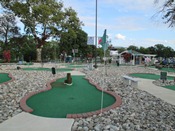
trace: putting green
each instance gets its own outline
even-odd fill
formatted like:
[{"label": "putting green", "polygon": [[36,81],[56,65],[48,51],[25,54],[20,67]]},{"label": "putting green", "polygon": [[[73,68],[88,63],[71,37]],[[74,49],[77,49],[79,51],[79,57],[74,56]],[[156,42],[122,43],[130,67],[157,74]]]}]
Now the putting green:
[{"label": "putting green", "polygon": [[[173,68],[166,68],[164,67],[158,70],[169,72],[175,72],[175,69]],[[155,66],[149,66],[147,67],[154,68],[155,68]],[[143,65],[142,67],[144,67]],[[156,69],[158,69],[157,67]]]},{"label": "putting green", "polygon": [[[101,107],[101,91],[100,91],[94,86],[87,81],[89,80],[84,79],[84,76],[72,76],[73,81],[73,85],[69,86],[64,84],[63,81],[64,83],[65,78],[59,79],[53,83],[51,84],[52,88],[52,89],[46,92],[43,92],[38,94],[31,97],[27,100],[27,105],[33,109],[34,111],[31,113],[40,116],[56,118],[66,118],[67,113],[68,114],[73,114],[84,113],[99,110]],[[104,95],[103,108],[107,107],[115,103],[115,98],[112,96],[104,92]]]},{"label": "putting green", "polygon": [[[51,71],[53,69],[49,68],[44,68],[38,67],[40,68],[23,68],[23,70],[30,71],[35,71],[33,70],[38,71]],[[72,69],[68,68],[60,68],[56,69],[56,71],[61,72],[68,71],[72,71]]]},{"label": "putting green", "polygon": [[[153,74],[143,73],[132,73],[134,74],[130,74],[130,76],[139,77],[140,78],[149,79],[156,80],[160,79],[160,75]],[[171,76],[167,76],[167,79],[170,80],[174,80],[174,77]]]},{"label": "putting green", "polygon": [[13,78],[10,78],[8,73],[0,73],[0,83],[3,83],[8,81],[12,79]]},{"label": "putting green", "polygon": [[170,85],[172,86],[163,86],[163,87],[173,90],[175,90],[175,85]]},{"label": "putting green", "polygon": [[175,69],[171,68],[163,68],[159,70],[170,72],[175,72]]}]

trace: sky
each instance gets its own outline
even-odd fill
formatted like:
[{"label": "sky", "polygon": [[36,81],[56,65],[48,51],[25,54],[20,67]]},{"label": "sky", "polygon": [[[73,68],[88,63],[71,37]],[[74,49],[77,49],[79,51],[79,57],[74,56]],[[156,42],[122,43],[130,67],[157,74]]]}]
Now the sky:
[{"label": "sky", "polygon": [[[164,24],[162,19],[159,16],[153,17],[159,11],[161,6],[165,0],[159,0],[159,4],[155,5],[153,0],[97,0],[97,36],[102,37],[105,29],[107,29],[107,33],[109,40],[113,46],[122,47],[127,47],[131,45],[141,47],[141,46],[146,48],[152,46],[156,44],[162,44],[167,47],[168,46],[175,50],[175,28],[168,28],[168,24]],[[79,18],[85,25],[81,28],[90,36],[95,36],[95,20],[96,0],[63,0],[64,7],[72,7],[76,11]],[[2,11],[2,9],[0,6],[0,15]],[[19,26],[21,24],[18,19]]]},{"label": "sky", "polygon": [[[175,30],[172,28],[168,28],[168,24],[164,24],[162,19],[158,16],[154,17],[157,12],[159,11],[161,6],[165,0],[159,0],[159,4],[155,5],[153,0],[101,0],[97,0],[97,34],[99,37],[103,35],[105,29],[107,29],[107,34],[113,46],[126,47],[132,45],[140,47],[141,46],[146,48],[152,46],[156,44],[162,44],[167,47],[168,46],[175,49]],[[96,0],[64,0],[63,2],[65,7],[72,7],[77,13],[80,19],[85,25],[81,28],[90,36],[95,36],[95,20]]]}]

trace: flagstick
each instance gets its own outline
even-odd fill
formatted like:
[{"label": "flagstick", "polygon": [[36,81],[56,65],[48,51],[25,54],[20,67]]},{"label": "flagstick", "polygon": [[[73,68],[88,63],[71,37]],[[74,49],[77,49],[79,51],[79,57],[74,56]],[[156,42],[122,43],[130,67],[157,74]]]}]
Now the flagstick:
[{"label": "flagstick", "polygon": [[106,67],[106,57],[105,59],[106,53],[106,49],[105,51],[106,47],[106,43],[103,45],[105,46],[104,49],[104,68],[103,81],[102,91],[101,100],[101,116],[102,114],[103,105],[104,93],[104,85],[105,81]]},{"label": "flagstick", "polygon": [[101,113],[102,115],[103,103],[103,97],[104,91],[103,87],[104,89],[105,77],[105,49],[104,51],[104,68],[103,81],[102,89],[101,100]]}]

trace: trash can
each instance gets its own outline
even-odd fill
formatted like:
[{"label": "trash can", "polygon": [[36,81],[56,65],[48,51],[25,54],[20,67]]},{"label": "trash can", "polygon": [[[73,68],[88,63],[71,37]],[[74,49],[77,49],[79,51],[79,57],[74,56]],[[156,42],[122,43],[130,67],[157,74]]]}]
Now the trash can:
[{"label": "trash can", "polygon": [[52,74],[55,75],[56,73],[56,71],[54,67],[52,67]]},{"label": "trash can", "polygon": [[118,67],[119,65],[119,61],[117,59],[116,63]]},{"label": "trash can", "polygon": [[167,72],[160,72],[160,79],[163,80],[167,80]]}]

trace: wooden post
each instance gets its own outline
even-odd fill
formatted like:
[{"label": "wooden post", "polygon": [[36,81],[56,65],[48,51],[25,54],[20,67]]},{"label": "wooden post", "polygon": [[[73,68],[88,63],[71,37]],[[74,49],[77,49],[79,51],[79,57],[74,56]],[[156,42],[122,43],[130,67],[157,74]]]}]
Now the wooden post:
[{"label": "wooden post", "polygon": [[72,84],[72,82],[71,73],[67,73],[67,78],[64,82],[67,84]]}]

